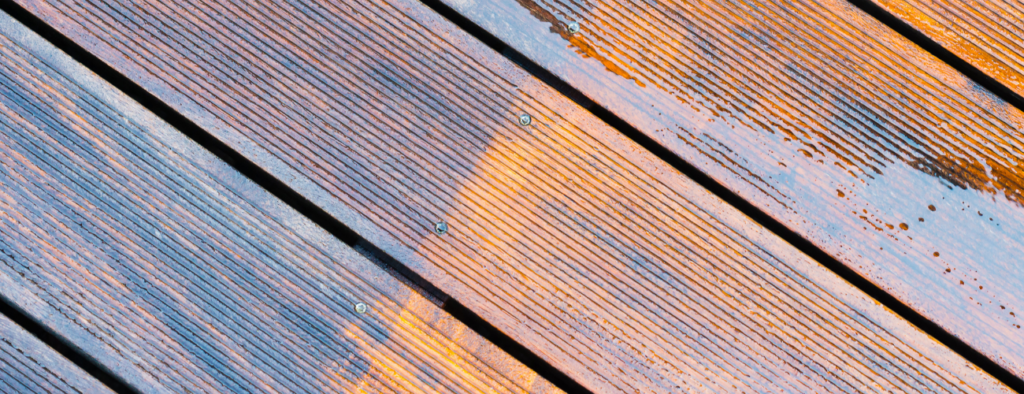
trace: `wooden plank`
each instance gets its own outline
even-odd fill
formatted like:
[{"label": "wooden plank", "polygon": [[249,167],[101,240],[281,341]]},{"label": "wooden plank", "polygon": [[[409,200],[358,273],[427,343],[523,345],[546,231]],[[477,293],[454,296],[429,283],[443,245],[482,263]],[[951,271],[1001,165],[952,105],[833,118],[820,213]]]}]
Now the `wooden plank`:
[{"label": "wooden plank", "polygon": [[1024,96],[1024,2],[1013,0],[968,1],[956,0],[871,0],[875,3],[937,43],[1019,95]]},{"label": "wooden plank", "polygon": [[[575,2],[543,0],[498,0],[487,2],[445,0],[451,7],[583,92],[590,98],[872,282],[1019,377],[1024,377],[1024,236],[1024,115],[843,0],[595,1],[584,7]],[[570,36],[566,26],[576,20],[581,31]]]},{"label": "wooden plank", "polygon": [[[79,4],[48,1],[23,1],[28,9],[299,192],[513,338],[585,386],[597,392],[845,391],[999,391],[1005,389],[946,349],[578,107],[415,1],[282,1],[264,2],[204,1],[94,2]],[[433,232],[440,219],[449,225],[444,235]],[[524,112],[533,116],[529,125],[521,126],[518,119]]]},{"label": "wooden plank", "polygon": [[[559,391],[398,280],[279,201],[240,174],[5,15],[0,16],[0,230],[0,293],[143,392],[496,392],[505,393]],[[358,313],[357,303],[368,304],[368,311]]]},{"label": "wooden plank", "polygon": [[21,393],[112,393],[112,391],[74,364],[5,316],[0,315],[0,393],[8,394]]}]

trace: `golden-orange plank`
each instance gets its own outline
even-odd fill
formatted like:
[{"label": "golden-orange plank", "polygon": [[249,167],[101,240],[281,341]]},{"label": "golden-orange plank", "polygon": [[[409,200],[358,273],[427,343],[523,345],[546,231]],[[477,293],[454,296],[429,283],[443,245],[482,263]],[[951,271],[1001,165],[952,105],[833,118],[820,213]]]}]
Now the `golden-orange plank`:
[{"label": "golden-orange plank", "polygon": [[560,370],[595,392],[718,392],[999,391],[1004,389],[984,374],[586,112],[415,1],[131,1],[99,0],[84,2],[54,0],[20,2],[32,12],[271,173]]},{"label": "golden-orange plank", "polygon": [[99,394],[112,393],[112,391],[74,364],[5,316],[0,315],[0,393],[8,394],[25,393],[95,393]]},{"label": "golden-orange plank", "polygon": [[0,294],[141,392],[389,392],[514,393],[559,391],[383,270],[300,215],[6,15],[0,17]]},{"label": "golden-orange plank", "polygon": [[871,0],[951,52],[1018,94],[1024,97],[1024,2],[1016,0],[994,0],[974,1],[952,0]]},{"label": "golden-orange plank", "polygon": [[[1024,195],[1024,113],[996,97],[844,0],[597,0],[593,1],[529,0],[460,1],[446,0],[447,4],[526,55],[697,168],[1017,376],[1024,377]],[[568,31],[572,21],[580,26],[574,35]]]}]

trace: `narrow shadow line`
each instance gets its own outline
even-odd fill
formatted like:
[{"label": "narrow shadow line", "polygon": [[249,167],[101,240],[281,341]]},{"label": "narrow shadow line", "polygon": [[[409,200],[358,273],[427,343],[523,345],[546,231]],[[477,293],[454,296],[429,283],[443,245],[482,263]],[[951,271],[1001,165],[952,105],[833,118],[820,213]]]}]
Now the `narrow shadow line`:
[{"label": "narrow shadow line", "polygon": [[534,371],[554,385],[567,393],[591,393],[591,392],[540,357],[498,329],[454,299],[450,299],[442,308],[448,313],[471,328],[477,333]]},{"label": "narrow shadow line", "polygon": [[135,389],[82,350],[73,344],[38,322],[4,297],[0,295],[0,313],[13,321],[48,346],[118,394],[139,394],[140,392]]},{"label": "narrow shadow line", "polygon": [[[355,232],[321,208],[181,114],[140,86],[19,5],[11,0],[0,0],[0,10],[4,11],[151,112],[230,165],[242,174],[340,240],[351,246],[407,285],[437,304],[465,325],[562,390],[571,393],[590,393],[579,384],[532,352],[503,333],[400,262]],[[75,356],[89,368],[83,367],[99,379],[111,380],[116,385],[119,381],[92,358],[76,352]],[[47,336],[55,337],[46,327],[33,321],[22,319],[17,321],[30,332],[42,339]],[[119,387],[128,387],[122,383]]]},{"label": "narrow shadow line", "polygon": [[[901,317],[995,378],[1018,392],[1024,392],[1024,381],[981,353],[845,265],[805,238],[703,172],[607,109],[590,100],[585,94],[545,69],[439,0],[421,0],[424,4],[543,82],[574,101],[600,119],[744,214],[760,225],[786,241]],[[1004,86],[996,84],[1005,91],[1009,92]]]},{"label": "narrow shadow line", "polygon": [[969,63],[899,18],[889,12],[871,0],[847,0],[847,1],[912,42],[924,50],[956,70],[1001,99],[1009,103],[1018,109],[1024,112],[1024,98],[995,79]]}]

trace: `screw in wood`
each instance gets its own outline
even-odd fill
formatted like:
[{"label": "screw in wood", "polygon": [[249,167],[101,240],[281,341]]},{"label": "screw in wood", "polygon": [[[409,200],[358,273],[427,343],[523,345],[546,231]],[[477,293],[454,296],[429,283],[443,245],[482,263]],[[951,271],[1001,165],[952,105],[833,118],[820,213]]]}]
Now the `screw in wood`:
[{"label": "screw in wood", "polygon": [[518,120],[519,120],[519,124],[523,126],[527,126],[531,124],[532,122],[532,118],[530,115],[526,114],[520,114]]},{"label": "screw in wood", "polygon": [[577,21],[572,21],[568,23],[567,28],[569,34],[575,34],[579,32],[580,30],[580,25]]},{"label": "screw in wood", "polygon": [[448,231],[449,229],[447,223],[443,221],[440,221],[434,224],[434,232],[438,235],[445,235]]}]

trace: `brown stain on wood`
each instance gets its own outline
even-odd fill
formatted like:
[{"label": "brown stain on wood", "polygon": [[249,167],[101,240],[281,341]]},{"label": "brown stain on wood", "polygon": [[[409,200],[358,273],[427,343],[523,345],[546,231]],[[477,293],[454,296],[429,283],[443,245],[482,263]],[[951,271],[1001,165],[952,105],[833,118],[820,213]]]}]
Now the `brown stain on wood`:
[{"label": "brown stain on wood", "polygon": [[641,87],[645,87],[645,82],[632,76],[617,63],[605,56],[578,33],[574,35],[569,32],[565,21],[561,21],[554,15],[531,0],[517,0],[519,4],[528,9],[532,15],[540,20],[551,23],[550,32],[557,34],[570,43],[570,45],[576,48],[578,53],[582,56],[596,59],[605,66],[607,71],[626,79],[634,81]]},{"label": "brown stain on wood", "polygon": [[[881,175],[886,161],[898,157],[910,165],[963,189],[980,190],[999,195],[1019,204],[1024,203],[1024,172],[1019,161],[1013,158],[999,157],[998,153],[975,149],[975,144],[940,146],[933,144],[921,144],[916,152],[899,147],[893,148],[882,145],[903,142],[931,142],[921,136],[909,135],[887,138],[877,133],[842,139],[833,138],[822,131],[835,128],[813,115],[804,114],[802,108],[786,108],[776,96],[750,106],[745,104],[742,95],[735,92],[717,92],[723,95],[737,95],[733,97],[715,97],[706,93],[701,97],[682,95],[676,96],[685,104],[703,101],[704,106],[715,105],[710,111],[715,118],[736,121],[739,114],[754,118],[760,113],[769,113],[776,119],[770,123],[761,123],[756,120],[740,121],[746,126],[784,133],[786,137],[804,143],[805,149],[796,150],[808,158],[814,158],[808,149],[822,155],[822,150],[830,152],[847,167],[854,167],[861,176],[870,177]],[[637,17],[612,19],[620,15],[601,15],[617,22],[605,26],[605,36],[592,39],[582,35],[569,35],[565,29],[565,21],[579,16],[583,20],[593,20],[581,9],[575,16],[563,8],[563,18],[556,17],[548,8],[555,9],[554,2],[537,2],[530,0],[515,0],[540,20],[551,23],[551,30],[579,49],[581,55],[598,59],[611,73],[636,82],[642,88],[648,83],[670,93],[685,90],[682,82],[657,76],[659,72],[683,76],[679,79],[697,80],[714,78],[715,70],[708,66],[685,70],[663,60],[671,57],[670,42],[660,40],[654,31],[671,29],[671,26],[651,27],[650,21],[658,19],[656,15],[639,12]],[[769,60],[757,63],[761,73],[779,76],[793,73],[798,64]],[[730,19],[730,30],[763,36],[771,33],[755,23]],[[899,125],[890,125],[885,119],[877,118],[864,123],[868,126],[883,129],[897,129]],[[640,69],[636,77],[621,70],[631,64]],[[692,87],[698,90],[713,89],[713,84],[697,82]],[[714,59],[713,46],[705,46],[703,56]],[[771,47],[773,51],[787,52],[793,49],[780,45]],[[640,32],[645,38],[635,38],[618,32]],[[740,167],[737,162],[721,163],[727,167]],[[626,47],[637,52],[623,56]],[[852,146],[863,141],[873,146]],[[807,95],[798,99],[812,100],[816,97]],[[845,108],[833,108],[830,112],[842,112]],[[836,99],[836,107],[847,104]],[[686,139],[699,139],[694,134]],[[652,51],[648,56],[643,51]]]},{"label": "brown stain on wood", "polygon": [[[997,383],[964,365],[963,361],[692,183],[561,96],[543,86],[413,1],[365,2],[348,1],[251,3],[212,1],[73,4],[56,1],[21,3],[106,61],[242,152],[562,371],[596,392],[732,391],[736,390],[849,391],[870,387],[900,391],[1001,391]],[[451,228],[443,237],[433,233],[433,224],[444,219]],[[520,126],[516,119],[523,112],[534,117],[530,127]]]}]

